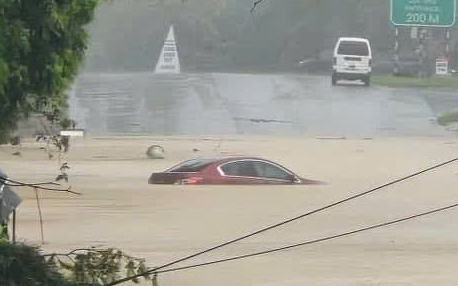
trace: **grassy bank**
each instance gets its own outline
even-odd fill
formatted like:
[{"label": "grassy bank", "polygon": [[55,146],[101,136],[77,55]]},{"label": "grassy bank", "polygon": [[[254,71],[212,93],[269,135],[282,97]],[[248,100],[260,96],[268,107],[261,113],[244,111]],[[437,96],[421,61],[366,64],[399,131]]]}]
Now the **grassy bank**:
[{"label": "grassy bank", "polygon": [[373,74],[371,81],[373,85],[383,86],[397,88],[458,88],[458,76],[434,76],[426,78],[403,77],[401,76],[383,75]]},{"label": "grassy bank", "polygon": [[451,123],[458,122],[458,109],[454,109],[452,110],[447,112],[443,114],[437,118],[437,122],[441,125],[445,126]]}]

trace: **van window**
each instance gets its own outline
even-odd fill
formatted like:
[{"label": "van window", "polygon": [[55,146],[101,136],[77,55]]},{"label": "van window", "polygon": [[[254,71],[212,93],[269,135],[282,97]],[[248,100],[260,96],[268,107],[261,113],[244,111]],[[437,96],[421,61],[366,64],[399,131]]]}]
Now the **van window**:
[{"label": "van window", "polygon": [[365,42],[349,41],[341,41],[338,48],[338,54],[349,55],[367,56],[369,55],[369,51],[368,46]]}]

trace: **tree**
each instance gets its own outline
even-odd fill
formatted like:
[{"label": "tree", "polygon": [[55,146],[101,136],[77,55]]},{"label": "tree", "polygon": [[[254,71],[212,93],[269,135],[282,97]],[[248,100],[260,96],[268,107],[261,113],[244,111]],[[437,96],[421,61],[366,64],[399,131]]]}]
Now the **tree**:
[{"label": "tree", "polygon": [[45,257],[39,252],[38,248],[22,244],[11,244],[6,241],[0,241],[0,285],[10,286],[9,285],[33,286],[38,285],[60,286],[76,284],[70,282],[62,276],[55,264],[54,265],[46,261]]},{"label": "tree", "polygon": [[[0,241],[0,285],[9,286],[36,286],[40,285],[57,286],[92,286],[105,285],[114,282],[122,276],[119,274],[125,270],[125,276],[132,276],[139,273],[144,273],[143,278],[154,286],[158,285],[157,280],[157,275],[150,275],[146,273],[147,269],[143,259],[139,259],[128,255],[117,249],[97,249],[93,248],[87,249],[77,249],[65,254],[43,254],[39,247],[23,244],[13,244],[6,241]],[[141,282],[137,277],[131,280],[135,283]]]},{"label": "tree", "polygon": [[51,119],[55,119],[61,116],[62,109],[66,104],[66,97],[64,93],[74,80],[83,59],[88,40],[88,34],[85,27],[93,18],[94,12],[99,0],[44,0],[30,1],[0,0],[0,143],[4,143],[8,140],[18,121],[34,112],[43,113]]}]

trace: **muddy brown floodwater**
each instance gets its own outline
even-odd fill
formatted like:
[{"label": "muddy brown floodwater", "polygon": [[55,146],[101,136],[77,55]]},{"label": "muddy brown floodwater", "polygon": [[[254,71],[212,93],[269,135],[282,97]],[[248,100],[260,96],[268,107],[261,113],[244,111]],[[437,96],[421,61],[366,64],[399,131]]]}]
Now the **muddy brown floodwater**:
[{"label": "muddy brown floodwater", "polygon": [[[44,245],[41,240],[37,206],[33,190],[16,188],[23,201],[17,211],[17,240],[41,246],[45,252],[63,252],[91,246],[119,248],[134,256],[145,258],[149,266],[159,266],[268,226],[313,210],[458,156],[458,138],[405,138],[388,137],[368,139],[321,139],[311,136],[291,138],[267,136],[235,136],[169,136],[124,136],[72,138],[70,151],[61,158],[71,166],[68,172],[73,191],[81,191],[81,196],[62,193],[40,192],[44,225]],[[264,255],[159,275],[159,286],[241,285],[392,285],[451,285],[456,285],[458,268],[458,209],[451,210],[390,226],[318,243]],[[190,265],[277,248],[334,235],[430,210],[457,202],[458,165],[451,164],[435,170],[261,234],[170,267]],[[327,185],[313,186],[163,186],[146,184],[151,171],[164,169],[184,159],[223,152],[256,155],[275,160],[305,177],[326,181]],[[59,164],[56,159],[50,161],[38,142],[24,139],[21,147],[0,146],[1,168],[13,179],[27,182],[52,181],[59,172]],[[147,159],[146,150],[152,143],[165,147],[165,160]],[[19,147],[22,156],[11,155]]]}]

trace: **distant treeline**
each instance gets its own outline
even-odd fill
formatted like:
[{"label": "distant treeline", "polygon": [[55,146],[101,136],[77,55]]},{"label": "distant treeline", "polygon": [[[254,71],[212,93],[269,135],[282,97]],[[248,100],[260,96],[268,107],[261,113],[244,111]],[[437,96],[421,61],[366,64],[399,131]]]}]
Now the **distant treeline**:
[{"label": "distant treeline", "polygon": [[[308,59],[319,61],[329,60],[333,45],[339,36],[363,36],[371,39],[375,57],[381,61],[389,61],[393,54],[394,38],[394,27],[389,21],[390,1],[372,0],[288,0],[276,1],[264,0],[250,13],[254,0],[134,0],[115,0],[102,4],[90,29],[92,37],[85,66],[87,70],[110,71],[127,71],[152,70],[156,61],[169,25],[174,25],[183,70],[206,70],[227,71],[232,70],[285,71],[297,69],[299,61]],[[407,57],[414,54],[416,42],[410,39],[411,29],[402,27],[400,36],[402,52]],[[429,29],[432,40],[431,54],[440,53],[443,48],[444,29]],[[452,44],[458,40],[456,25],[452,30]]]}]

